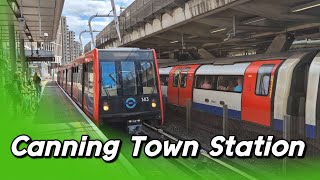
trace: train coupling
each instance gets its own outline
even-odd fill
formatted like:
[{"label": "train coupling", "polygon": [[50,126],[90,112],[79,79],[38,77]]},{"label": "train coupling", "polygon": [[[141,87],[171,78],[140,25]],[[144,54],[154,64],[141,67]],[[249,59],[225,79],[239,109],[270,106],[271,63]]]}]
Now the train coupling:
[{"label": "train coupling", "polygon": [[139,118],[138,120],[131,120],[127,121],[127,124],[128,132],[130,135],[134,135],[142,133],[141,132],[142,126],[142,122]]}]

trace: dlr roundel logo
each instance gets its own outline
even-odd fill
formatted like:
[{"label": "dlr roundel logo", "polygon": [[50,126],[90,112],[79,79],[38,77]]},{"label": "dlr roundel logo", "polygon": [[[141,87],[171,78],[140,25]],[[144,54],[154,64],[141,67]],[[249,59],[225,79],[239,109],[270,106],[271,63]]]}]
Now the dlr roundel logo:
[{"label": "dlr roundel logo", "polygon": [[133,98],[128,98],[125,103],[125,104],[128,109],[132,109],[136,107],[137,103],[135,99]]}]

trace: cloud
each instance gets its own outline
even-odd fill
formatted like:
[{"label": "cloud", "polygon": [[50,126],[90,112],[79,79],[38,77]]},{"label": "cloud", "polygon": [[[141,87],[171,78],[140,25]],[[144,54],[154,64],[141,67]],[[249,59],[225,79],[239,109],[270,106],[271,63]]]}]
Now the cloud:
[{"label": "cloud", "polygon": [[[88,20],[90,16],[97,14],[109,14],[112,9],[111,5],[111,1],[97,0],[65,0],[63,12],[63,16],[67,16],[67,23],[69,26],[69,30],[75,31],[76,35],[76,41],[78,39],[80,32],[84,30],[89,29],[88,24]],[[105,26],[112,21],[112,18],[95,18],[92,22],[92,26],[94,30],[102,31]],[[120,7],[126,7],[131,4],[135,0],[115,0],[116,5],[116,9],[119,15]],[[91,40],[90,34],[83,34],[83,43],[84,45]]]}]

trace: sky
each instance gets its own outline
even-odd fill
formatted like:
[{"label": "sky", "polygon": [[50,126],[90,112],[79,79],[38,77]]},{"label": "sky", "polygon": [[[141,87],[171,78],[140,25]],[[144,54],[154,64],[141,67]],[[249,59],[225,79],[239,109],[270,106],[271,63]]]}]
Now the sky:
[{"label": "sky", "polygon": [[[76,38],[75,36],[76,41],[79,41],[79,35],[81,31],[85,30],[89,30],[88,24],[88,20],[90,16],[97,14],[109,14],[112,8],[110,0],[65,0],[65,2],[63,10],[62,15],[67,17],[67,23],[69,26],[69,30],[76,32]],[[102,31],[106,25],[114,19],[112,18],[94,18],[92,21],[93,30]],[[116,5],[117,12],[119,16],[120,7],[126,7],[130,5],[134,0],[114,0]],[[91,39],[89,33],[84,33],[82,36],[83,45],[87,44]]]}]

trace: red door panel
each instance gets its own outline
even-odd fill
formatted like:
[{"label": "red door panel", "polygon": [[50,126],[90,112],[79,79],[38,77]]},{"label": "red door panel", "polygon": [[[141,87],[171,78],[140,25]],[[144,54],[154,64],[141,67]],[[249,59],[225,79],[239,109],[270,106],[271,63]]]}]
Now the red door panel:
[{"label": "red door panel", "polygon": [[272,88],[274,84],[274,76],[275,72],[279,65],[283,61],[279,60],[271,60],[267,61],[259,61],[251,63],[247,69],[245,73],[244,79],[244,83],[242,97],[242,120],[266,126],[271,126],[271,114],[272,110],[271,107],[272,93]]},{"label": "red door panel", "polygon": [[186,103],[188,99],[192,99],[192,92],[194,80],[194,76],[195,70],[200,66],[198,65],[191,65],[183,68],[180,75],[179,94],[179,105],[183,107],[186,107]]},{"label": "red door panel", "polygon": [[185,107],[187,99],[192,99],[192,91],[194,79],[194,75],[195,71],[199,66],[200,65],[188,65],[186,66],[177,66],[172,69],[169,75],[168,88],[168,103],[171,104],[179,106]]},{"label": "red door panel", "polygon": [[179,105],[179,81],[180,73],[183,67],[184,66],[179,66],[175,67],[170,71],[168,85],[168,103],[171,104],[175,105]]}]

